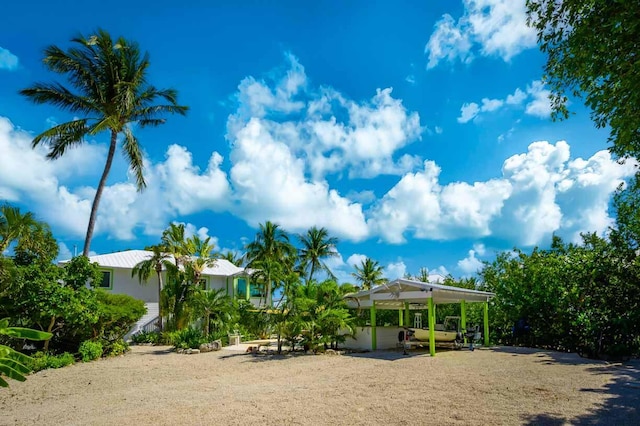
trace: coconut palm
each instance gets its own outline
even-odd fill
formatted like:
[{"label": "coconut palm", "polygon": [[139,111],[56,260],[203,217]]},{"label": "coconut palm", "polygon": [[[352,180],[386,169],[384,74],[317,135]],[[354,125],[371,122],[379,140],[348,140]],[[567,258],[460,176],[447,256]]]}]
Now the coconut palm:
[{"label": "coconut palm", "polygon": [[7,204],[0,206],[0,255],[9,248],[12,243],[21,239],[28,239],[39,230],[43,230],[48,227],[43,223],[37,221],[31,212],[21,213],[19,208]]},{"label": "coconut palm", "polygon": [[180,263],[187,254],[187,251],[185,243],[186,238],[185,235],[185,225],[181,224],[171,223],[168,228],[164,230],[161,238],[162,244],[167,252],[173,256],[176,267],[179,267]]},{"label": "coconut palm", "polygon": [[93,137],[103,132],[109,132],[110,140],[106,163],[93,200],[83,251],[84,256],[88,256],[102,193],[110,171],[120,134],[122,148],[136,179],[137,188],[140,192],[146,186],[142,151],[131,129],[134,124],[141,128],[163,124],[165,120],[163,116],[169,114],[185,114],[188,107],[177,105],[177,91],[170,89],[159,90],[147,82],[147,70],[150,64],[148,54],[141,54],[138,44],[122,38],[115,40],[104,30],[98,30],[96,34],[86,38],[81,35],[71,40],[75,45],[66,51],[54,45],[45,49],[43,62],[50,71],[67,76],[70,88],[58,83],[38,83],[19,92],[37,104],[51,104],[80,117],[53,127],[35,137],[32,144],[34,148],[42,143],[49,145],[48,159],[56,159],[64,155],[67,149],[82,144],[87,136]]},{"label": "coconut palm", "polygon": [[196,235],[193,235],[185,241],[184,246],[187,257],[184,261],[185,270],[192,279],[193,283],[197,285],[200,281],[203,272],[206,267],[212,267],[215,265],[216,255],[214,252],[215,246],[211,241],[210,237],[203,239]]},{"label": "coconut palm", "polygon": [[[269,221],[259,225],[259,230],[254,241],[248,244],[246,248],[247,252],[248,266],[254,268],[259,268],[259,265],[272,264],[279,261],[285,269],[284,273],[288,272],[287,270],[292,268],[293,260],[295,256],[295,248],[289,243],[289,237],[285,231],[280,228],[278,224]],[[270,271],[265,271],[266,298],[267,304],[271,303],[272,284],[275,277],[271,276]]]},{"label": "coconut palm", "polygon": [[315,271],[322,270],[328,274],[331,279],[335,276],[322,260],[323,258],[338,257],[339,255],[336,249],[336,244],[338,243],[338,239],[334,237],[329,237],[328,231],[324,228],[318,228],[314,226],[308,230],[306,234],[297,236],[303,247],[299,250],[299,257],[301,269],[303,271],[309,270],[307,280],[307,284],[311,281]]},{"label": "coconut palm", "polygon": [[379,263],[367,257],[366,259],[362,260],[360,266],[355,265],[356,272],[351,274],[361,285],[363,289],[369,289],[375,286],[387,282],[383,275],[383,267],[379,265]]},{"label": "coconut palm", "polygon": [[165,252],[163,246],[159,245],[149,247],[153,253],[149,258],[136,264],[132,270],[131,276],[133,277],[137,276],[141,284],[148,282],[153,272],[156,272],[158,283],[158,295],[159,317],[159,326],[161,332],[163,328],[162,320],[163,316],[161,299],[163,286],[162,271],[173,266],[173,265],[170,261],[171,255]]},{"label": "coconut palm", "polygon": [[221,254],[219,258],[222,259],[226,260],[238,267],[241,267],[245,261],[245,256],[235,252],[229,250]]}]

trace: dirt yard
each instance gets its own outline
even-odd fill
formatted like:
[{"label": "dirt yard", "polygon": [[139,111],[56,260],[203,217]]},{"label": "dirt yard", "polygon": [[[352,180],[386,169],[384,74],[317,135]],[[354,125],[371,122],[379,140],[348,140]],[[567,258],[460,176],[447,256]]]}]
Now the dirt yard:
[{"label": "dirt yard", "polygon": [[388,424],[483,425],[640,424],[640,362],[623,365],[584,360],[578,356],[525,349],[503,348],[441,352],[433,359],[423,352],[415,352],[408,356],[392,352],[346,355],[319,355],[273,356],[224,351],[192,355],[178,355],[165,347],[138,346],[125,356],[41,372],[30,376],[24,384],[12,381],[10,389],[0,389],[0,424],[100,425],[249,424]]}]

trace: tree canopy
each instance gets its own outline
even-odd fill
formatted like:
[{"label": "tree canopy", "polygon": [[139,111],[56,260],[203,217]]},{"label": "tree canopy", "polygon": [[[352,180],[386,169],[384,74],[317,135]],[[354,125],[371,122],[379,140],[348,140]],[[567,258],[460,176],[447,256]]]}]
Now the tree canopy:
[{"label": "tree canopy", "polygon": [[50,46],[45,49],[43,63],[50,71],[66,76],[70,87],[57,82],[36,84],[19,92],[37,104],[50,104],[79,117],[67,122],[53,126],[33,139],[33,148],[42,143],[49,145],[48,159],[56,159],[64,155],[67,150],[85,142],[86,137],[108,132],[110,136],[109,150],[102,176],[97,187],[88,224],[83,253],[88,257],[100,199],[110,171],[118,141],[118,135],[122,136],[121,143],[124,154],[135,176],[138,191],[146,187],[142,150],[132,130],[132,123],[141,128],[160,125],[165,122],[165,116],[171,114],[186,114],[187,107],[178,105],[176,91],[172,89],[157,89],[146,80],[150,63],[148,54],[142,54],[138,44],[121,37],[114,40],[105,30],[99,30],[88,38],[81,35],[71,40],[74,45],[66,51],[56,46]]},{"label": "tree canopy", "polygon": [[598,127],[610,126],[611,152],[621,158],[640,157],[640,56],[638,52],[640,45],[640,7],[637,1],[586,0],[527,0],[529,25],[536,29],[541,50],[548,55],[545,71],[544,80],[552,92],[553,117],[558,118],[567,118],[569,113],[567,105],[569,96],[584,97],[585,103],[592,111],[592,118]]}]

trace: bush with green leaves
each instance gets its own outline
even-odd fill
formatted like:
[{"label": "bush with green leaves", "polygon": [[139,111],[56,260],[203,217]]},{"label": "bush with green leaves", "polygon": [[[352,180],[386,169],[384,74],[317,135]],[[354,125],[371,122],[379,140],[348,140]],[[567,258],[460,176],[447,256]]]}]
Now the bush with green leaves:
[{"label": "bush with green leaves", "polygon": [[37,352],[30,358],[32,358],[28,365],[31,369],[35,372],[47,369],[52,369],[61,368],[75,363],[75,357],[70,353],[66,352],[58,355],[42,352]]},{"label": "bush with green leaves", "polygon": [[122,355],[129,350],[129,345],[123,340],[119,340],[112,343],[109,347],[104,350],[104,356],[117,356]]},{"label": "bush with green leaves", "polygon": [[88,362],[97,359],[101,357],[103,353],[103,346],[100,342],[88,340],[81,343],[79,350],[80,355],[83,362]]},{"label": "bush with green leaves", "polygon": [[200,344],[208,342],[201,330],[197,328],[190,327],[185,329],[169,333],[171,337],[170,338],[173,346],[178,349],[186,349],[190,348],[194,349],[199,348]]},{"label": "bush with green leaves", "polygon": [[147,332],[145,331],[141,331],[131,336],[132,342],[136,344],[152,344],[157,345],[162,341],[162,337],[160,332],[154,331]]}]

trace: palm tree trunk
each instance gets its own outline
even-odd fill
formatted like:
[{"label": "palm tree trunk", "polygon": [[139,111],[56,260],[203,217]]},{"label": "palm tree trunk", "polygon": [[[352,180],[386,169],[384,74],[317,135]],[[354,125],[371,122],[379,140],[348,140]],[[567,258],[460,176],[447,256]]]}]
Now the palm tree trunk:
[{"label": "palm tree trunk", "polygon": [[314,262],[312,262],[310,271],[309,276],[307,283],[308,285],[311,282],[313,275],[315,271],[314,270]]},{"label": "palm tree trunk", "polygon": [[265,304],[267,307],[271,307],[271,288],[272,284],[271,283],[271,278],[269,273],[267,276],[267,284],[266,299]]},{"label": "palm tree trunk", "polygon": [[161,273],[160,271],[156,271],[158,276],[158,312],[159,322],[158,320],[159,327],[159,331],[162,332],[163,330],[163,324],[162,307],[161,298],[163,285]]},{"label": "palm tree trunk", "polygon": [[111,130],[111,139],[105,167],[97,188],[93,202],[83,250],[83,255],[87,257],[89,256],[90,246],[97,217],[97,212],[101,197],[113,160],[117,144],[117,132]]}]

